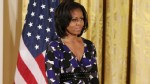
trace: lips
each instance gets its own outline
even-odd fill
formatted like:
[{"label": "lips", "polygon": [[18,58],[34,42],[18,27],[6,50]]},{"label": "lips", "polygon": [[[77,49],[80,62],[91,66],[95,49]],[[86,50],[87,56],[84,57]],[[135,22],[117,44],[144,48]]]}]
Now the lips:
[{"label": "lips", "polygon": [[74,29],[76,30],[82,30],[82,28],[81,27],[77,27],[77,28]]}]

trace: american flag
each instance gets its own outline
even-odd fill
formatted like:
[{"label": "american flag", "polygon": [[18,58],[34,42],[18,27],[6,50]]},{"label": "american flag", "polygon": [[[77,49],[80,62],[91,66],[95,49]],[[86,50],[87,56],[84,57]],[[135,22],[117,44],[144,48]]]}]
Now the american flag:
[{"label": "american flag", "polygon": [[45,62],[44,64],[45,56],[44,58],[46,48],[49,42],[54,39],[58,37],[57,36],[55,32],[54,23],[53,21],[54,13],[55,8],[58,6],[59,2],[59,0],[29,0],[28,8],[26,17],[22,34],[20,41],[20,46],[19,51],[17,64],[15,76],[15,81],[14,79],[15,84],[47,84],[45,69]]}]

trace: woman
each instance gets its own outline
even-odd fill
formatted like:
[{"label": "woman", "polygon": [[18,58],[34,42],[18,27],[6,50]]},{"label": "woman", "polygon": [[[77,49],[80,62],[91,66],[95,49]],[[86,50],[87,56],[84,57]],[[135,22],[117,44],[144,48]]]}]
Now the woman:
[{"label": "woman", "polygon": [[97,71],[96,56],[96,51],[94,46],[92,42],[81,37],[81,36],[86,29],[87,31],[88,23],[87,14],[85,8],[80,4],[75,2],[71,2],[65,3],[67,2],[63,2],[56,8],[55,15],[55,19],[56,31],[59,37],[58,39],[51,42],[50,43],[48,47],[47,52],[45,59],[47,76],[48,78],[48,83],[51,84],[95,84],[99,84]]}]

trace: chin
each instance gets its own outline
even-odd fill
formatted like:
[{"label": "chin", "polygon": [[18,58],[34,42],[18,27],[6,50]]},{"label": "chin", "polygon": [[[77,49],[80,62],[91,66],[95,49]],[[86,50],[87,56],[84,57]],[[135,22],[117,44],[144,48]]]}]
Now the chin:
[{"label": "chin", "polygon": [[81,31],[80,33],[76,33],[77,36],[81,34]]}]

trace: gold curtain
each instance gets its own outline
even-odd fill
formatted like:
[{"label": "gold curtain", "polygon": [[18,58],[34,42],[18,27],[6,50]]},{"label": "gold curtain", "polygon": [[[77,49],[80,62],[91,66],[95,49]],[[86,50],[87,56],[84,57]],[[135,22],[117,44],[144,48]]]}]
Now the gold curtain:
[{"label": "gold curtain", "polygon": [[131,84],[150,84],[150,46],[149,48],[150,44],[150,4],[149,6],[150,2],[149,0],[133,0],[133,19],[132,24],[133,22],[132,31],[132,41],[131,64],[131,77],[130,81],[131,79]]},{"label": "gold curtain", "polygon": [[[89,24],[89,28],[83,36],[84,37],[94,42],[95,45],[97,50],[97,59],[99,74],[99,79],[101,84],[150,84],[150,46],[150,23],[150,8],[150,1],[148,0],[74,0],[79,3],[83,4],[86,9],[88,13]],[[4,71],[3,77],[4,79],[4,84],[9,84],[13,83],[13,79],[15,70],[17,55],[19,43],[19,39],[21,35],[22,24],[24,23],[24,20],[26,13],[27,8],[28,0],[22,0],[24,1],[17,0],[19,5],[18,7],[20,12],[17,12],[19,16],[17,18],[16,23],[23,21],[19,24],[15,24],[17,25],[14,30],[9,30],[11,28],[8,15],[10,12],[6,11],[8,10],[8,4],[7,4],[9,0],[5,0],[4,3],[5,8],[4,15],[4,66],[3,72]],[[13,34],[11,33],[15,31],[16,36],[13,39]],[[23,8],[19,8],[20,5]]]},{"label": "gold curtain", "polygon": [[3,75],[2,73],[3,77],[3,83],[1,84],[13,84],[15,71],[16,67],[18,52],[19,45],[21,33],[22,31],[22,21],[21,23],[22,19],[22,0],[3,0],[4,2],[3,23],[4,23],[3,26]]},{"label": "gold curtain", "polygon": [[103,7],[105,7],[105,13],[103,14],[106,14],[104,18],[105,20],[105,24],[103,24],[105,29],[104,34],[103,33],[105,40],[104,51],[103,55],[106,56],[102,59],[105,60],[105,61],[103,65],[104,67],[103,71],[104,77],[103,83],[108,84],[124,84],[126,83],[127,61],[127,49],[128,41],[127,43],[128,37],[128,27],[129,5],[129,1],[127,0],[106,0],[105,3]]}]

